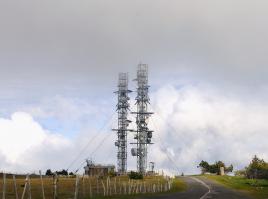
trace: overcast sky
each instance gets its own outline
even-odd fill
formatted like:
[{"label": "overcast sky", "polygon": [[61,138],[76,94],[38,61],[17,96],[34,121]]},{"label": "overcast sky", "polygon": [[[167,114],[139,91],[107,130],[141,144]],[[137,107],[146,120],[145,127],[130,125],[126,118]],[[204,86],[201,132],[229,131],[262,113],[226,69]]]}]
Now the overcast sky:
[{"label": "overcast sky", "polygon": [[[151,146],[150,161],[154,159],[157,168],[172,172],[198,173],[196,166],[202,159],[212,162],[220,159],[240,169],[247,165],[253,155],[257,154],[268,161],[267,131],[268,105],[268,55],[268,3],[264,0],[207,0],[203,1],[185,0],[108,1],[96,0],[48,0],[44,1],[34,0],[0,0],[0,7],[0,159],[0,170],[13,171],[35,171],[48,168],[57,169],[66,168],[84,146],[99,130],[105,123],[109,122],[94,142],[96,146],[107,135],[111,136],[98,153],[94,153],[93,159],[98,162],[115,164],[116,150],[113,145],[115,137],[110,130],[115,124],[116,115],[109,119],[115,111],[116,98],[113,93],[116,88],[118,72],[128,72],[131,80],[135,78],[137,64],[141,62],[149,64],[149,77],[152,104],[150,108],[156,112],[151,122],[151,126],[155,131],[155,145]],[[72,169],[76,169],[82,161],[94,151],[94,146],[89,146],[74,165]],[[178,168],[174,168],[167,157],[166,152],[175,160]],[[129,157],[129,168],[135,168],[135,158]],[[135,82],[130,81],[130,88],[136,90]],[[113,157],[108,162],[107,157]],[[131,97],[136,97],[134,92]]]}]

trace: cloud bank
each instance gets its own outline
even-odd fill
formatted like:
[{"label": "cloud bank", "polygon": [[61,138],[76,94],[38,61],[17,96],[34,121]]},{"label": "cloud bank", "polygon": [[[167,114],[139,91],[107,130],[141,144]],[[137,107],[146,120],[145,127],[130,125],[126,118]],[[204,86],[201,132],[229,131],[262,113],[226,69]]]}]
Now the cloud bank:
[{"label": "cloud bank", "polygon": [[[161,167],[169,167],[174,170],[180,170],[180,172],[193,173],[198,172],[197,166],[201,160],[206,160],[210,162],[221,160],[229,164],[233,164],[236,169],[240,169],[247,165],[254,153],[267,160],[268,158],[268,146],[266,143],[268,136],[268,126],[266,120],[268,116],[268,105],[264,104],[260,101],[244,101],[240,99],[228,97],[224,93],[220,93],[214,89],[195,86],[186,86],[179,88],[169,85],[162,88],[152,96],[155,115],[152,128],[156,129],[156,145],[152,147],[157,149],[152,151],[152,159],[156,158],[160,163]],[[167,153],[176,163],[176,166],[171,162],[165,154]]]},{"label": "cloud bank", "polygon": [[[258,154],[261,158],[268,159],[268,147],[266,143],[268,136],[268,126],[266,120],[268,116],[268,105],[256,101],[244,101],[238,98],[230,97],[212,87],[206,87],[199,85],[177,86],[169,84],[151,94],[152,103],[150,107],[155,113],[150,122],[150,126],[155,132],[153,141],[155,144],[149,147],[149,161],[155,161],[157,169],[162,169],[173,174],[181,172],[188,173],[198,173],[199,171],[196,167],[201,160],[212,162],[219,160],[234,165],[235,169],[240,169],[247,165],[253,155]],[[9,118],[0,118],[0,145],[1,169],[21,172],[43,170],[48,168],[57,169],[67,168],[85,146],[91,142],[72,166],[71,170],[77,169],[86,157],[93,158],[96,162],[116,164],[116,148],[114,147],[115,133],[109,130],[115,125],[116,114],[101,132],[97,132],[99,127],[87,128],[83,128],[72,138],[65,135],[47,130],[28,113],[24,112],[16,112]],[[135,158],[129,155],[129,169],[135,169]],[[43,117],[47,116],[45,107],[41,112]],[[83,107],[77,105],[77,109],[89,107],[88,105]],[[98,119],[91,118],[94,122]],[[131,133],[128,140],[132,139]],[[49,117],[53,114],[49,111]]]},{"label": "cloud bank", "polygon": [[[230,0],[215,1],[177,0],[164,1],[160,0],[136,1],[117,0],[113,1],[93,0],[88,1],[50,0],[43,1],[33,0],[23,1],[0,1],[0,70],[0,88],[1,92],[0,109],[0,169],[21,171],[51,168],[60,169],[65,168],[92,136],[98,133],[98,129],[114,110],[115,100],[112,96],[116,86],[118,72],[130,72],[130,79],[135,76],[136,64],[142,61],[149,64],[150,82],[152,86],[152,108],[155,112],[154,121],[156,127],[151,123],[155,131],[155,145],[151,146],[151,160],[156,161],[158,169],[175,170],[166,153],[176,162],[177,172],[197,172],[196,166],[202,158],[212,162],[219,158],[239,168],[245,166],[251,157],[255,154],[267,159],[267,148],[263,140],[267,140],[267,86],[268,16],[267,11],[268,5],[267,1],[238,0],[234,1]],[[97,162],[115,161],[115,148],[113,144],[114,137],[110,137],[93,156]],[[81,162],[108,133],[112,127],[107,127],[77,161]],[[130,158],[129,168],[135,168],[135,158]],[[130,87],[135,88],[132,81]],[[76,163],[73,170],[80,164]],[[159,145],[160,140],[163,146]]]},{"label": "cloud bank", "polygon": [[[70,140],[69,140],[58,134],[54,134],[43,128],[40,124],[35,121],[30,114],[22,112],[16,112],[8,119],[4,118],[0,118],[0,151],[2,156],[1,161],[1,169],[8,171],[13,171],[21,172],[37,170],[43,168],[43,162],[46,161],[48,165],[53,158],[56,158],[52,155],[57,156],[57,151],[58,149],[62,150],[70,147],[71,145]],[[58,162],[54,162],[56,166]]]}]

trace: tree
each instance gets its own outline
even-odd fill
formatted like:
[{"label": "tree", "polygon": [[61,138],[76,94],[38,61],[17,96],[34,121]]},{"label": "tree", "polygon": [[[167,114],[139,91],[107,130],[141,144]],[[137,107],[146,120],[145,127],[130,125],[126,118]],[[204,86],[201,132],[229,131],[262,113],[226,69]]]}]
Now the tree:
[{"label": "tree", "polygon": [[52,173],[51,169],[47,169],[46,174],[44,175],[51,176],[53,175],[53,171]]},{"label": "tree", "polygon": [[199,166],[202,170],[202,173],[209,172],[210,166],[208,162],[202,160],[199,164],[198,168]]},{"label": "tree", "polygon": [[223,167],[225,172],[225,173],[232,172],[233,170],[233,165],[231,165],[228,167],[227,167],[224,165],[226,164],[221,161],[217,161],[213,164],[210,165],[208,162],[202,160],[199,165],[199,166],[202,170],[202,173],[209,172],[209,173],[213,173],[219,175],[220,173],[220,168]]},{"label": "tree", "polygon": [[75,174],[72,172],[70,172],[69,175],[73,176]]},{"label": "tree", "polygon": [[66,175],[67,176],[68,175],[68,171],[64,169],[60,170],[62,171],[56,171],[56,174],[59,175]]},{"label": "tree", "polygon": [[225,172],[229,173],[232,172],[233,172],[233,165],[231,164],[230,166],[225,168]]},{"label": "tree", "polygon": [[252,160],[248,167],[246,167],[246,175],[248,178],[263,179],[268,179],[268,163],[264,161],[265,160],[259,158],[255,155]]}]

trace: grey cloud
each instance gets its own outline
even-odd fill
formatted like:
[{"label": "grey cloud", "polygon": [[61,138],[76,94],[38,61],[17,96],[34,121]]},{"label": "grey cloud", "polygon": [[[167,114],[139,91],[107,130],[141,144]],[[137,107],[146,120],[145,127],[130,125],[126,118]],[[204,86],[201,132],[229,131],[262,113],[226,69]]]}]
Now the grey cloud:
[{"label": "grey cloud", "polygon": [[[241,101],[234,98],[225,97],[223,93],[218,93],[200,86],[188,86],[178,89],[173,86],[165,86],[153,95],[155,97],[152,105],[155,113],[152,128],[156,129],[155,136],[159,138],[155,141],[156,145],[152,146],[158,150],[152,150],[151,158],[162,156],[164,159],[159,159],[158,163],[163,167],[168,169],[168,163],[173,164],[166,156],[167,151],[165,149],[170,148],[170,155],[176,163],[180,172],[194,173],[198,172],[197,165],[202,159],[211,162],[218,160],[222,160],[230,164],[234,164],[235,169],[241,169],[247,165],[250,160],[255,154],[267,160],[267,143],[266,145],[268,127],[265,121],[268,113],[267,104],[245,101]],[[175,170],[173,165],[173,171]]]},{"label": "grey cloud", "polygon": [[267,46],[267,28],[266,23],[268,16],[266,9],[268,5],[265,1],[201,1],[127,1],[61,1],[38,1],[29,0],[25,1],[1,1],[1,20],[0,49],[1,55],[2,83],[22,83],[29,82],[41,87],[56,85],[74,87],[92,83],[101,87],[109,85],[119,71],[126,70],[134,74],[136,64],[140,61],[148,62],[151,66],[152,76],[156,77],[165,78],[170,75],[186,76],[190,79],[207,80],[227,84],[225,77],[234,84],[238,82],[257,85],[266,82]]},{"label": "grey cloud", "polygon": [[[156,0],[138,1],[66,0],[28,0],[22,1],[12,0],[8,1],[2,0],[0,4],[0,88],[1,92],[0,107],[1,115],[9,115],[14,112],[34,105],[49,106],[47,111],[57,115],[53,110],[57,108],[53,101],[54,96],[61,96],[69,98],[76,98],[92,102],[97,106],[101,106],[100,101],[107,101],[106,107],[108,108],[115,104],[111,100],[117,81],[117,73],[121,71],[129,71],[131,79],[135,77],[136,65],[141,61],[149,64],[150,70],[150,81],[152,91],[158,93],[158,89],[164,85],[169,84],[176,89],[166,89],[164,93],[152,96],[152,100],[161,100],[170,95],[175,95],[175,98],[167,97],[165,109],[180,117],[176,118],[182,126],[190,121],[179,121],[188,118],[180,116],[183,106],[177,100],[177,89],[186,86],[203,85],[198,92],[210,92],[213,86],[213,91],[209,96],[222,96],[226,101],[212,99],[212,105],[203,104],[205,108],[223,111],[216,102],[219,101],[223,103],[236,102],[242,106],[252,106],[257,109],[250,109],[256,116],[259,111],[255,105],[259,105],[259,109],[265,109],[267,98],[267,50],[268,32],[267,23],[268,15],[267,11],[268,5],[267,1],[235,0],[211,0],[199,1],[195,0],[167,1]],[[196,131],[198,126],[193,126],[193,130],[187,125],[179,128],[181,133],[188,133],[187,137],[171,134],[190,144],[197,150],[202,149],[206,152],[213,150],[205,147]],[[202,126],[203,132],[212,140],[219,138],[225,142],[228,138],[220,134],[220,126],[219,121],[212,120],[218,125],[210,124]],[[238,143],[234,147],[238,146],[245,150],[245,157],[240,159],[244,163],[249,156],[249,150]],[[260,151],[258,146],[249,145],[252,153]],[[176,144],[169,140],[174,145],[172,149],[176,151],[182,151],[184,145],[173,148]],[[212,160],[218,155],[213,152],[211,157],[204,156]],[[199,156],[188,151],[191,156],[198,160]],[[44,99],[52,101],[46,105],[42,104]],[[225,121],[229,118],[227,112],[225,118],[219,118]],[[181,98],[186,97],[178,91]],[[182,156],[186,162],[191,160]],[[198,118],[192,122],[201,122]],[[161,161],[167,157],[158,157]],[[136,88],[132,81],[131,88]],[[257,127],[251,123],[250,128]],[[261,139],[264,135],[258,132]],[[237,112],[245,113],[244,109]],[[217,145],[216,149],[222,147]],[[227,158],[233,159],[222,154]]]}]

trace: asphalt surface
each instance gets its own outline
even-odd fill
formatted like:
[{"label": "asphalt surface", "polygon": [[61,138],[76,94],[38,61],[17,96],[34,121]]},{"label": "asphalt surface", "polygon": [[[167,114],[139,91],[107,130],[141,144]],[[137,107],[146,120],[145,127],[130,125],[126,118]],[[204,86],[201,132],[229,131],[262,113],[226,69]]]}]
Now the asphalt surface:
[{"label": "asphalt surface", "polygon": [[164,195],[153,196],[141,198],[142,199],[252,199],[252,198],[244,194],[225,187],[217,183],[202,177],[182,177],[182,178],[186,183],[188,188],[185,192],[172,193]]}]

